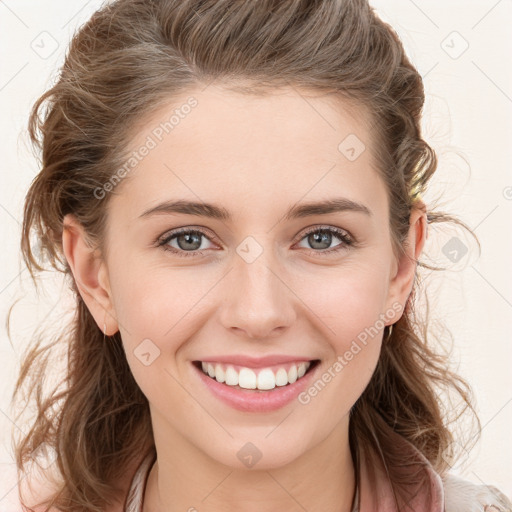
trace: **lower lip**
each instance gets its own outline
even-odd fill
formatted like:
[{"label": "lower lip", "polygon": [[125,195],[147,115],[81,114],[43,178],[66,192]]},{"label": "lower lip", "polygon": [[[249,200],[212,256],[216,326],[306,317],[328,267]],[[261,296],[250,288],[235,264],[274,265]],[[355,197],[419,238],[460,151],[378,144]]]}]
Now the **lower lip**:
[{"label": "lower lip", "polygon": [[285,406],[297,398],[299,394],[305,390],[316,371],[320,365],[318,364],[295,383],[280,387],[277,386],[271,390],[264,391],[260,390],[242,389],[235,388],[218,382],[207,375],[193,364],[193,366],[202,381],[212,393],[216,397],[231,407],[238,410],[248,412],[269,412],[277,410]]}]

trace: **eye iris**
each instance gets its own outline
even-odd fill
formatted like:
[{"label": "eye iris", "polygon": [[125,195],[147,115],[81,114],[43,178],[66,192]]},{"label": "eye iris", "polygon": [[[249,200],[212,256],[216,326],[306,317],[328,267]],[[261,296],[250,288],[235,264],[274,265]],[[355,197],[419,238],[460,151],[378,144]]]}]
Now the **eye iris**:
[{"label": "eye iris", "polygon": [[[200,247],[201,243],[201,234],[195,233],[183,233],[176,237],[180,249],[187,250],[196,250]],[[185,241],[185,245],[180,242],[184,239]],[[186,244],[192,244],[192,247],[189,245]]]},{"label": "eye iris", "polygon": [[[324,231],[320,231],[312,233],[308,236],[308,241],[313,248],[320,249],[324,249],[329,247],[331,243],[332,239],[331,233]],[[318,245],[316,244],[320,244],[320,248]]]}]

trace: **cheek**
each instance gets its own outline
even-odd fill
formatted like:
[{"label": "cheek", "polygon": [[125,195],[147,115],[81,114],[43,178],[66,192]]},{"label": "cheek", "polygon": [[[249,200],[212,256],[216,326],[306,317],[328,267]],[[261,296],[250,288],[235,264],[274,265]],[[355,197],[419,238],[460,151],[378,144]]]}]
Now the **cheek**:
[{"label": "cheek", "polygon": [[121,331],[132,344],[137,342],[142,338],[151,337],[157,340],[163,339],[167,334],[171,343],[174,336],[170,334],[182,328],[188,321],[188,315],[193,311],[196,304],[200,307],[199,303],[210,281],[197,273],[186,269],[151,268],[133,265],[126,266],[122,269],[117,270],[112,281],[112,288],[115,299],[115,308]]},{"label": "cheek", "polygon": [[316,381],[299,397],[299,401],[312,416],[321,417],[326,414],[326,409],[334,422],[338,422],[347,414],[366,388],[376,367],[380,354],[382,342],[382,333],[388,317],[384,308],[386,293],[386,283],[379,271],[368,269],[365,273],[353,269],[349,272],[338,272],[337,279],[328,279],[323,287],[310,288],[305,301],[322,321],[316,324],[321,327],[325,339],[326,355]]},{"label": "cheek", "polygon": [[[324,369],[320,378],[319,388],[326,387],[325,396],[327,404],[332,400],[340,405],[340,412],[348,410],[362,393],[373,373],[379,358],[384,327],[395,311],[386,311],[385,307],[388,287],[387,276],[382,267],[376,262],[372,265],[360,263],[349,265],[325,272],[321,279],[302,276],[299,294],[314,314],[309,316],[312,320],[317,317],[316,326],[323,334],[327,348]],[[299,286],[298,278],[295,286]]]},{"label": "cheek", "polygon": [[127,359],[133,374],[140,387],[152,394],[160,392],[158,382],[168,381],[166,385],[174,386],[173,381],[168,372],[176,373],[176,357],[200,327],[207,311],[213,311],[209,292],[223,275],[205,269],[202,273],[197,267],[174,269],[166,267],[144,267],[136,262],[126,261],[112,273],[111,284],[119,327]]},{"label": "cheek", "polygon": [[347,264],[339,268],[329,268],[324,271],[309,275],[305,272],[296,278],[294,286],[297,294],[304,302],[324,323],[326,337],[331,340],[331,344],[342,350],[348,342],[366,329],[373,326],[380,330],[384,329],[380,319],[386,302],[388,290],[387,276],[380,265],[360,264]]},{"label": "cheek", "polygon": [[182,346],[192,335],[198,324],[194,320],[200,308],[200,300],[205,291],[197,283],[191,286],[192,275],[177,271],[172,273],[168,268],[164,273],[161,269],[146,270],[142,272],[133,271],[127,274],[129,278],[125,278],[120,274],[115,293],[117,297],[116,306],[120,331],[127,360],[135,380],[146,396],[151,397],[151,402],[173,404],[178,405],[187,398],[178,382],[173,376],[177,376],[175,358]]}]

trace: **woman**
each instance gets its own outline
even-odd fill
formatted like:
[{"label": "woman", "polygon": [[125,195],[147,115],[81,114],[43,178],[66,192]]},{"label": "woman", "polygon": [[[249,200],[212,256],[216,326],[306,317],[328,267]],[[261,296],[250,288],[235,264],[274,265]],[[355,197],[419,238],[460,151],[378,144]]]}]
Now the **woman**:
[{"label": "woman", "polygon": [[429,345],[414,307],[419,260],[430,223],[457,219],[429,210],[420,197],[436,168],[436,155],[422,138],[419,127],[424,95],[421,78],[406,56],[397,36],[363,1],[282,1],[118,0],[99,10],[73,38],[59,81],[35,103],[30,121],[29,134],[42,147],[42,168],[27,194],[21,247],[30,272],[41,268],[33,255],[29,234],[36,228],[42,251],[56,269],[66,273],[77,300],[77,315],[64,338],[69,354],[67,380],[48,397],[37,387],[36,364],[41,375],[50,370],[38,345],[27,356],[16,389],[28,384],[38,405],[38,417],[15,449],[20,472],[38,449],[53,448],[57,457],[41,479],[54,485],[24,501],[40,510],[126,510],[133,512],[189,510],[275,510],[384,511],[409,509],[435,511],[510,510],[510,502],[495,488],[470,484],[449,474],[456,446],[437,392],[456,391],[472,411],[468,386]]}]

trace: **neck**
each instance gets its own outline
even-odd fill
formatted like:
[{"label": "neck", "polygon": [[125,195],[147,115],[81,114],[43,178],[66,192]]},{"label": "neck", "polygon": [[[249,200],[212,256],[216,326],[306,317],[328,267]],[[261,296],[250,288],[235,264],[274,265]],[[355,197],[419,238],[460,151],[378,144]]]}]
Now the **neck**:
[{"label": "neck", "polygon": [[144,500],[143,512],[176,512],[180,511],[223,512],[234,512],[243,508],[244,512],[275,512],[285,510],[292,512],[351,512],[355,492],[355,473],[348,440],[348,414],[324,440],[284,466],[277,463],[272,467],[258,463],[251,469],[238,469],[218,462],[193,446],[183,437],[155,429],[155,444],[157,452],[157,460],[152,468],[147,481]]}]

